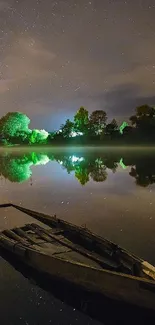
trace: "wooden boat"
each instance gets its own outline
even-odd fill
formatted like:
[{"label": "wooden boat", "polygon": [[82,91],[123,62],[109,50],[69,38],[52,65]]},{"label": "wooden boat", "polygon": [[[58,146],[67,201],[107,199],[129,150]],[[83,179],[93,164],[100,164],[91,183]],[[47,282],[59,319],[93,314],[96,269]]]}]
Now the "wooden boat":
[{"label": "wooden boat", "polygon": [[10,229],[6,229],[0,233],[0,247],[9,251],[27,265],[40,272],[52,276],[51,278],[62,279],[74,285],[78,285],[90,292],[101,294],[115,300],[142,307],[155,310],[155,267],[143,260],[130,253],[113,243],[94,234],[84,227],[78,227],[67,222],[59,219],[54,216],[53,217],[12,204],[6,204],[0,206],[8,208],[13,207],[15,212],[18,210],[33,218],[34,222],[27,223],[22,227],[17,227]]}]

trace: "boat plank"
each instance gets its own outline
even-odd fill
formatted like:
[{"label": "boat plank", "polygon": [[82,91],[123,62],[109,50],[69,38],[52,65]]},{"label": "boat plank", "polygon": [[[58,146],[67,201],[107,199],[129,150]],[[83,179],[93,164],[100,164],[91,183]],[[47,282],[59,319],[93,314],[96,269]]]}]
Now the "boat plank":
[{"label": "boat plank", "polygon": [[115,270],[120,267],[120,264],[118,264],[114,261],[110,261],[106,259],[106,260],[101,257],[96,256],[96,254],[92,253],[81,247],[77,245],[60,235],[61,237],[60,239],[59,236],[56,236],[52,234],[48,231],[44,229],[42,229],[39,225],[35,224],[31,224],[31,228],[35,230],[38,234],[44,233],[52,239],[53,239],[57,242],[69,248],[86,257],[97,263],[101,266],[104,267],[105,265],[108,269],[108,267],[111,269],[115,269]]},{"label": "boat plank", "polygon": [[34,245],[38,244],[39,245],[38,241],[37,240],[33,238],[25,232],[20,228],[14,228],[13,231],[14,232],[18,235],[21,237],[19,238],[23,238],[23,237],[29,241],[27,242],[30,242],[32,244],[36,244]]},{"label": "boat plank", "polygon": [[11,230],[4,230],[3,233],[4,235],[10,238],[15,240],[16,241],[21,243],[25,245],[28,245],[28,242],[24,239],[22,238]]}]

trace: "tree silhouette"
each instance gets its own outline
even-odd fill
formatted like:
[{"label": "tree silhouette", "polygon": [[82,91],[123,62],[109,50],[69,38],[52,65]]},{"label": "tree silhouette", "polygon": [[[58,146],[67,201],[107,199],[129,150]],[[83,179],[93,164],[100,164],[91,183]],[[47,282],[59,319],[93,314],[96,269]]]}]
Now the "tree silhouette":
[{"label": "tree silhouette", "polygon": [[75,123],[71,122],[68,118],[65,123],[66,124],[61,125],[62,136],[65,138],[69,138],[70,137],[72,132],[73,132],[74,128],[74,124]]},{"label": "tree silhouette", "polygon": [[155,160],[152,156],[151,158],[147,157],[137,161],[135,167],[132,167],[130,172],[129,175],[135,178],[136,182],[136,184],[144,187],[148,187],[147,186],[155,183]]},{"label": "tree silhouette", "polygon": [[104,129],[106,124],[107,116],[106,112],[105,112],[102,110],[95,110],[97,111],[93,111],[90,116],[89,121],[91,133],[98,135],[102,133],[103,129]]},{"label": "tree silhouette", "polygon": [[130,117],[130,120],[133,126],[134,126],[146,136],[154,131],[155,134],[155,110],[154,108],[147,105],[143,105],[136,108],[136,114]]},{"label": "tree silhouette", "polygon": [[114,133],[118,128],[118,127],[117,123],[115,119],[114,119],[110,122],[112,123],[107,124],[106,127],[105,131],[107,135],[108,134],[112,139],[112,137],[114,134]]}]

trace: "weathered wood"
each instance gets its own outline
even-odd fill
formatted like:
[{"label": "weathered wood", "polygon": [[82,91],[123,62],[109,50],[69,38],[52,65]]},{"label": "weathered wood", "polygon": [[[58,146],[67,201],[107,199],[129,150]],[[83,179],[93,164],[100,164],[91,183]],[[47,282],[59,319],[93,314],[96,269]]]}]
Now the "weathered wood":
[{"label": "weathered wood", "polygon": [[105,267],[112,270],[112,269],[115,270],[119,268],[121,266],[118,264],[114,263],[114,262],[110,264],[110,261],[106,260],[106,261],[103,259],[96,256],[94,255],[96,254],[92,254],[84,249],[76,245],[75,245],[71,242],[65,240],[65,238],[61,239],[54,235],[49,233],[48,231],[40,227],[39,225],[35,224],[31,224],[31,229],[35,229],[33,230],[37,232],[37,234],[42,236],[45,238],[43,234],[41,233],[44,233],[48,236],[53,240],[64,246],[65,246],[81,254],[86,257],[87,257],[93,261],[94,261],[100,265],[100,266]]},{"label": "weathered wood", "polygon": [[28,244],[25,239],[22,238],[16,234],[11,230],[5,230],[4,229],[3,234],[10,238],[14,239],[15,241],[20,242],[24,244]]},{"label": "weathered wood", "polygon": [[37,228],[32,225],[34,224],[28,224],[27,227],[33,231],[35,233],[42,239],[46,242],[50,242],[51,244],[51,238],[43,233],[38,229],[35,229]]},{"label": "weathered wood", "polygon": [[10,207],[13,205],[11,203],[7,203],[5,204],[6,203],[2,204],[1,203],[0,208],[4,208],[7,207],[5,208]]},{"label": "weathered wood", "polygon": [[32,244],[37,245],[35,244],[39,245],[39,242],[38,244],[37,240],[34,239],[20,228],[15,228],[12,230],[20,236],[20,238],[24,238],[23,237],[29,241],[27,242],[30,242]]}]

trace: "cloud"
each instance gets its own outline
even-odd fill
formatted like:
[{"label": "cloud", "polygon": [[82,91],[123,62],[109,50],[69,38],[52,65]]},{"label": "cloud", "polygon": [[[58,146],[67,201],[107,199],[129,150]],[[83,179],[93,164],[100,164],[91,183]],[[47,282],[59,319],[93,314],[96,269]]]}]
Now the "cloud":
[{"label": "cloud", "polygon": [[2,11],[9,8],[10,5],[9,4],[7,1],[0,1],[0,11]]},{"label": "cloud", "polygon": [[6,55],[2,65],[2,70],[3,79],[9,79],[12,81],[23,79],[30,77],[43,77],[49,74],[49,67],[52,68],[52,64],[55,57],[54,53],[50,52],[43,47],[42,43],[31,38],[27,38],[23,39],[19,39],[15,40],[13,45],[11,51]]},{"label": "cloud", "polygon": [[[13,3],[13,0],[7,0],[9,1],[2,0],[2,1],[0,0],[0,17],[2,18],[6,17],[8,11],[13,9],[13,5],[12,7]],[[6,14],[6,15],[3,14],[7,13]]]}]

